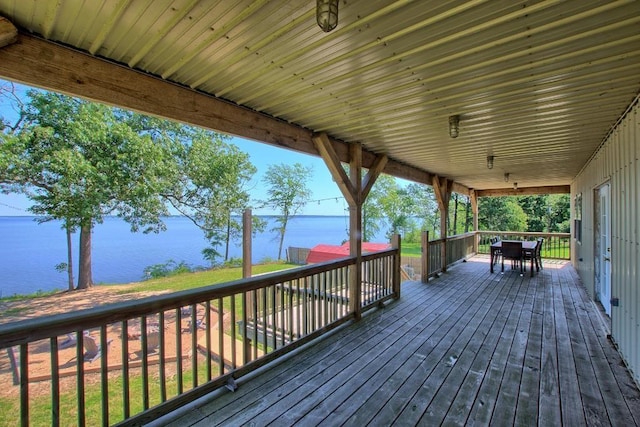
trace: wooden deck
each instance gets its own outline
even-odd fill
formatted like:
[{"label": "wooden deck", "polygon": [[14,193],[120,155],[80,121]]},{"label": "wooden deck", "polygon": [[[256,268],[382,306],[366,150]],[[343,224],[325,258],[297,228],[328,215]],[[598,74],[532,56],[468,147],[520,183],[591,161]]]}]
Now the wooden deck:
[{"label": "wooden deck", "polygon": [[243,425],[351,425],[491,425],[550,426],[609,425],[630,426],[640,424],[640,393],[609,340],[598,310],[585,293],[574,269],[567,263],[545,263],[545,269],[532,278],[510,270],[490,274],[487,257],[476,257],[426,285],[415,282],[404,282],[401,299],[295,354],[286,361],[241,381],[236,392],[214,393],[215,397],[195,403],[169,425],[180,426]]}]

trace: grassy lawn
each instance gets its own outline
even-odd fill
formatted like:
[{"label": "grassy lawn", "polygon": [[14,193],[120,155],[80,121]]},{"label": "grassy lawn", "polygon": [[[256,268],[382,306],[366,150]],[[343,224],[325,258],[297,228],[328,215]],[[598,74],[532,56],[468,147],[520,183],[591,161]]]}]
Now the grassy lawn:
[{"label": "grassy lawn", "polygon": [[407,243],[403,242],[401,246],[401,256],[414,257],[420,257],[421,255],[421,243]]},{"label": "grassy lawn", "polygon": [[[215,284],[219,284],[241,279],[242,277],[242,267],[233,267],[231,268],[224,268],[187,273],[139,282],[131,283],[127,289],[117,291],[120,293],[130,293],[150,291],[178,291],[196,288]],[[297,265],[285,263],[271,263],[267,264],[253,265],[252,270],[253,275],[263,274],[298,267]]]}]

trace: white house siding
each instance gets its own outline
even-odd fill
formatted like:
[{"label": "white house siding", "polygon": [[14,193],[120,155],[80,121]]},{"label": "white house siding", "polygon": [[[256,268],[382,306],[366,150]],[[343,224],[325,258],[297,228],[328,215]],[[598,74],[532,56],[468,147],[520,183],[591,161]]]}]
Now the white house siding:
[{"label": "white house siding", "polygon": [[[636,382],[640,384],[640,239],[638,231],[640,224],[640,115],[639,97],[621,119],[596,154],[575,179],[571,187],[573,203],[576,195],[582,194],[582,242],[573,241],[572,261],[591,297],[595,296],[594,281],[594,196],[596,188],[605,183],[610,183],[611,211],[611,272],[612,298],[619,298],[619,306],[611,308],[611,334],[628,366],[632,371]],[[571,217],[576,215],[575,205]]]}]

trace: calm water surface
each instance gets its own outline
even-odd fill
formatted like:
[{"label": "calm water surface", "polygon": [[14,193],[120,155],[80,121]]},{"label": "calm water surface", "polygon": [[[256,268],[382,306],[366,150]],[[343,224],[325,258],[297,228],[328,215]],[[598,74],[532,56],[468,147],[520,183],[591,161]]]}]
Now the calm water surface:
[{"label": "calm water surface", "polygon": [[[185,262],[191,266],[207,266],[208,262],[202,256],[201,250],[208,246],[201,231],[184,217],[170,217],[165,219],[167,231],[156,234],[131,233],[127,223],[115,217],[110,217],[95,227],[93,237],[92,268],[95,283],[126,283],[142,280],[145,267],[170,261]],[[54,270],[56,265],[66,261],[66,237],[60,222],[55,221],[39,224],[31,217],[0,217],[0,294],[4,296],[30,293],[40,290],[67,289],[67,275]],[[348,217],[324,216],[298,216],[290,221],[285,237],[284,247],[312,247],[320,243],[339,245],[347,239]],[[252,244],[253,262],[277,258],[278,243],[276,233],[269,231],[275,226],[273,217],[265,217],[269,222],[265,232],[254,237]],[[230,256],[239,258],[243,253],[238,241],[230,246]],[[74,239],[74,263],[77,267],[78,235]],[[374,240],[380,242],[385,241],[383,234]]]}]

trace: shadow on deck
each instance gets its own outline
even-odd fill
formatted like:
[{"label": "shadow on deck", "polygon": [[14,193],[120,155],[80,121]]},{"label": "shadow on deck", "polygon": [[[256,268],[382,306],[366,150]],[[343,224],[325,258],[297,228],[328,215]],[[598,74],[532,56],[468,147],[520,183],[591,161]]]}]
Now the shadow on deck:
[{"label": "shadow on deck", "polygon": [[640,425],[640,393],[607,335],[601,315],[586,293],[575,271],[568,262],[544,263],[545,269],[532,278],[507,269],[504,273],[489,274],[488,258],[477,256],[426,285],[416,282],[404,282],[401,298],[292,355],[284,361],[238,381],[239,388],[235,393],[220,391],[195,402],[179,414],[174,413],[170,424],[178,426],[242,425],[292,425],[415,425],[630,425]]}]

